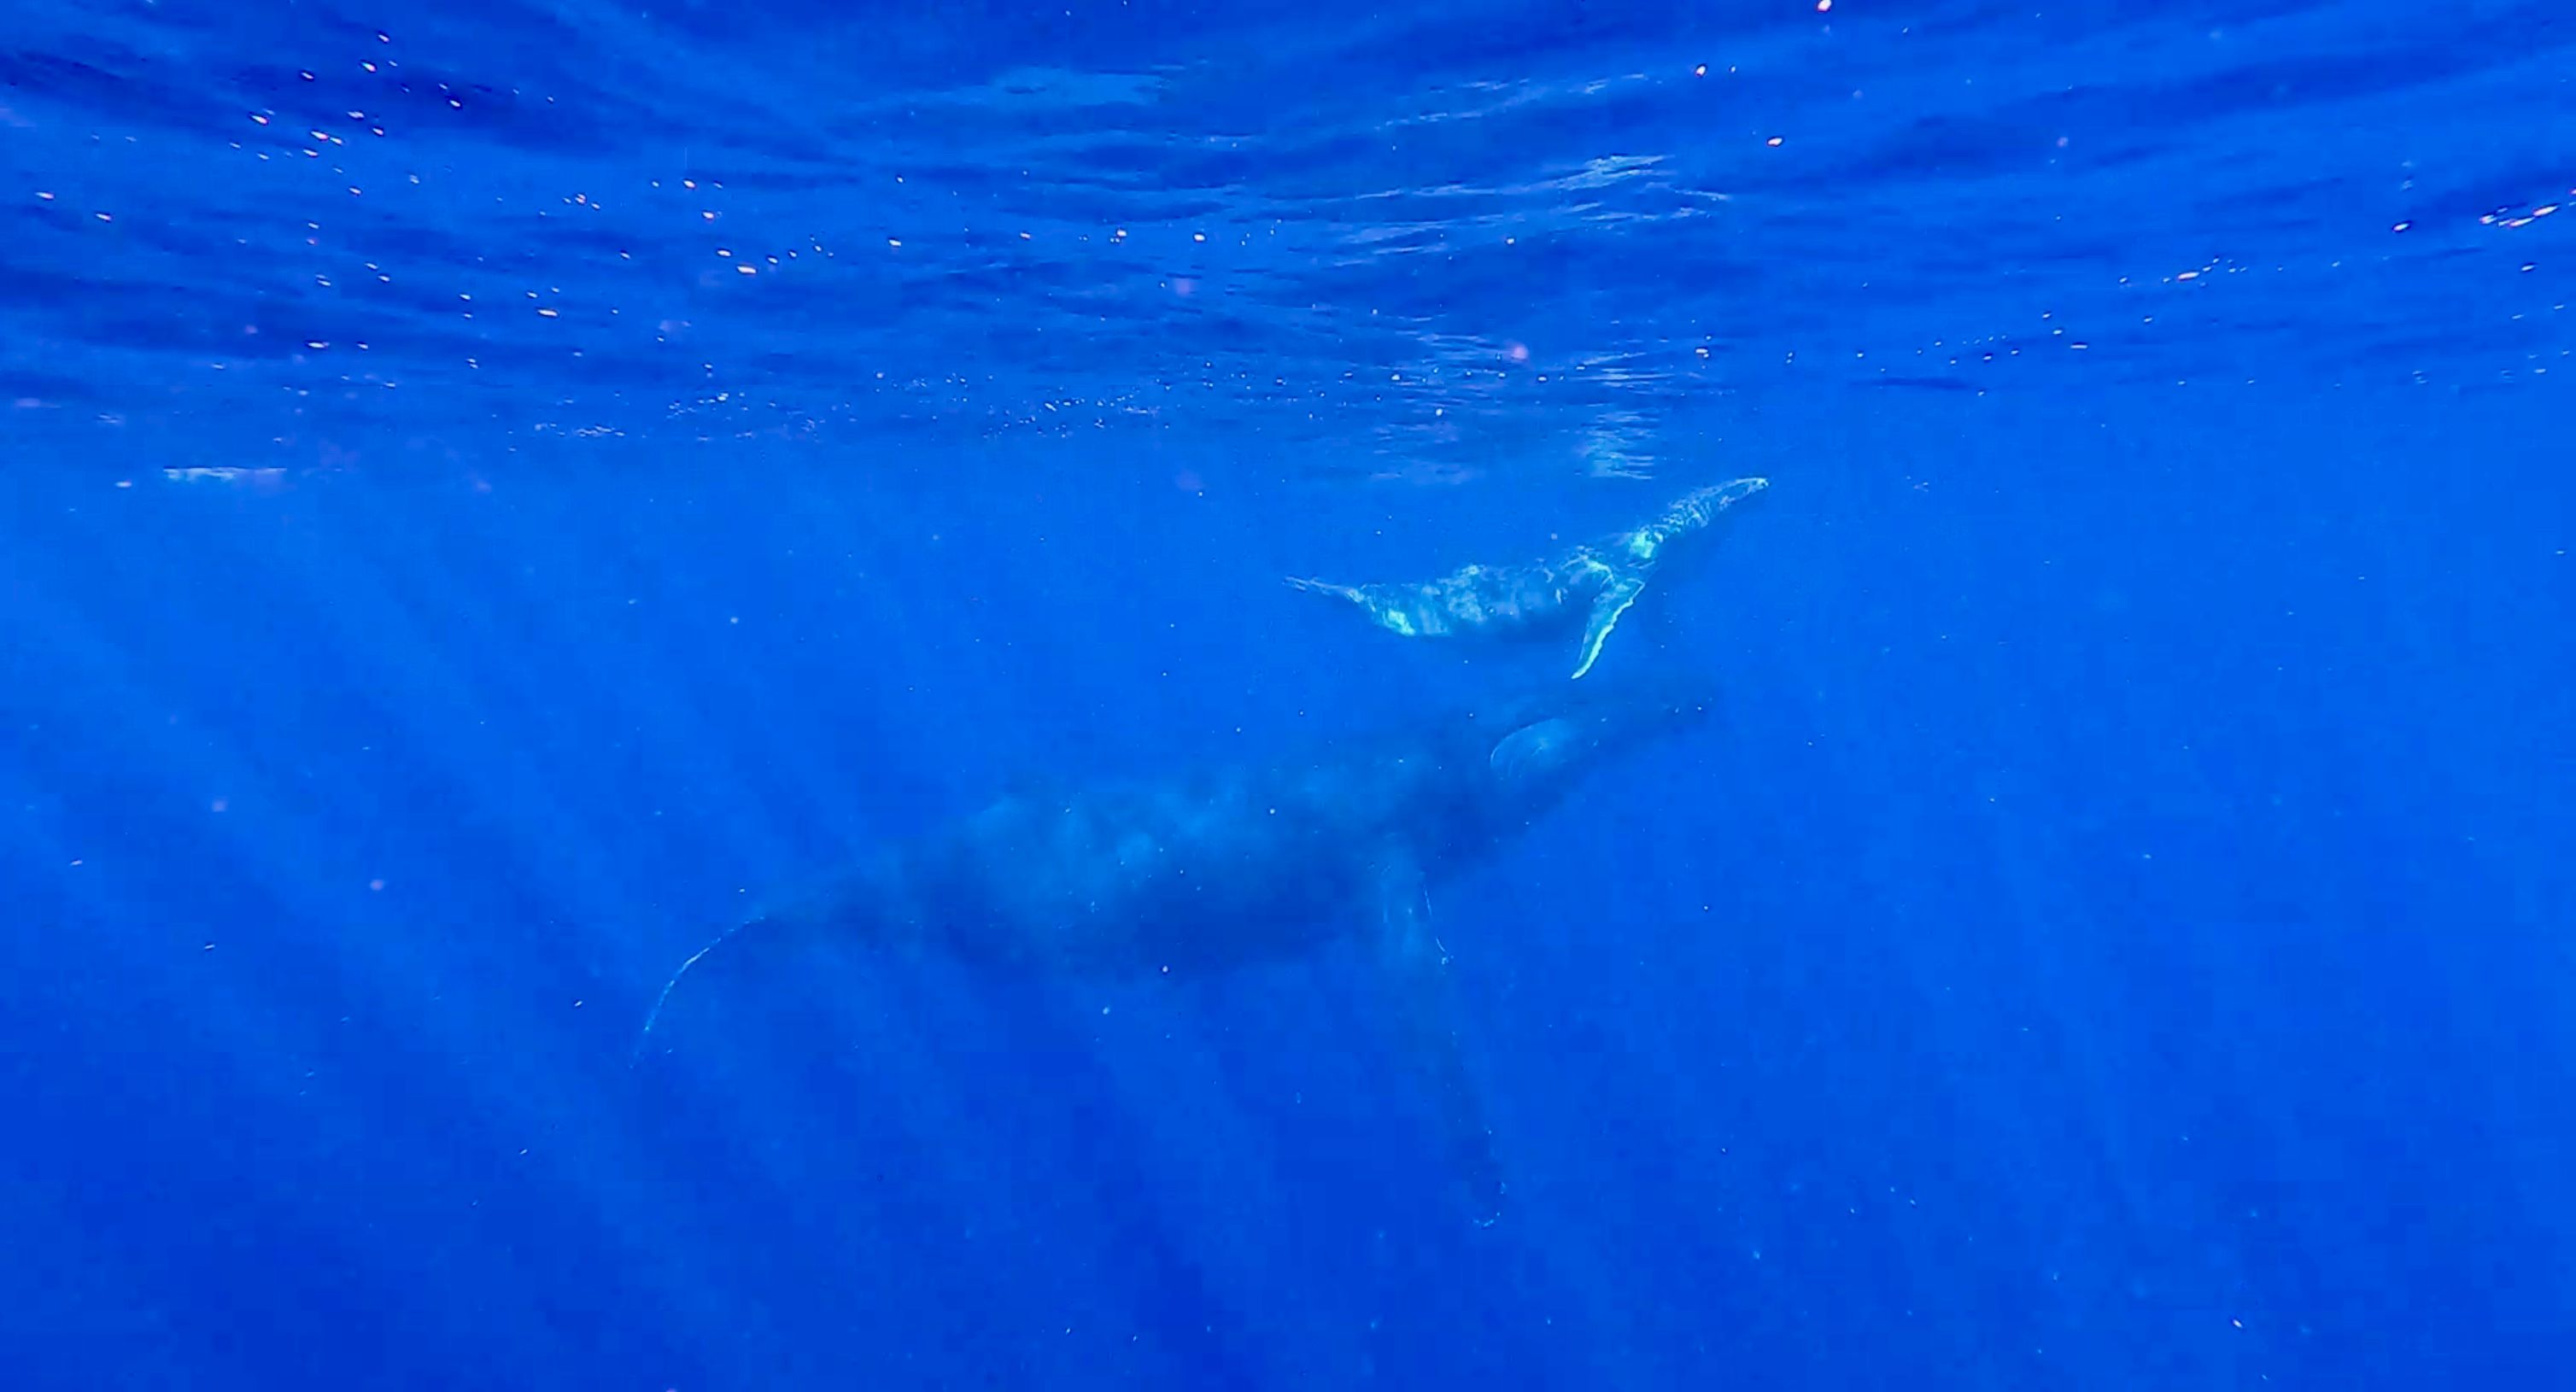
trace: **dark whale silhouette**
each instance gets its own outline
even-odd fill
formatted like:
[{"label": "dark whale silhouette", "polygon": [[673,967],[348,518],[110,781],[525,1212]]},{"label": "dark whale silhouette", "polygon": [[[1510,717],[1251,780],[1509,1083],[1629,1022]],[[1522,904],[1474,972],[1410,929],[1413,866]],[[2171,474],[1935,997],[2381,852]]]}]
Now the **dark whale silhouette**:
[{"label": "dark whale silhouette", "polygon": [[1437,1095],[1455,1162],[1483,1222],[1496,1215],[1504,1183],[1454,1035],[1445,946],[1432,932],[1429,890],[1492,856],[1603,761],[1700,722],[1710,707],[1702,685],[1663,678],[1622,683],[1551,684],[1551,689],[1424,720],[1371,738],[1330,740],[1267,760],[1061,789],[1023,788],[932,834],[887,848],[734,928],[680,965],[644,1026],[648,1034],[681,978],[714,948],[749,934],[812,935],[902,952],[937,953],[996,972],[1061,976],[1184,977],[1313,952],[1337,938],[1360,937],[1395,984],[1408,1051]]}]

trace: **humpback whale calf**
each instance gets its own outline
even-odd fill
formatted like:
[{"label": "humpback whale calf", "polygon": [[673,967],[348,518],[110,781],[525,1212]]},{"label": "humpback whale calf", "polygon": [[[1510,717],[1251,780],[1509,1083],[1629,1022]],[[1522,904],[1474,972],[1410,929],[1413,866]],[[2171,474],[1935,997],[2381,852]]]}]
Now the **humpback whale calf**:
[{"label": "humpback whale calf", "polygon": [[1570,629],[1577,614],[1584,619],[1574,678],[1579,679],[1593,668],[1610,633],[1639,595],[1671,542],[1706,529],[1726,508],[1769,487],[1766,478],[1750,477],[1694,490],[1646,523],[1547,559],[1516,565],[1467,565],[1430,581],[1348,585],[1290,576],[1287,583],[1298,589],[1337,596],[1359,605],[1377,625],[1410,638]]},{"label": "humpback whale calf", "polygon": [[1488,858],[1604,761],[1681,731],[1709,712],[1701,686],[1659,681],[1562,686],[1478,709],[1459,709],[1370,740],[1331,741],[1271,760],[1047,791],[1023,789],[920,839],[894,845],[742,923],[691,957],[670,977],[643,1028],[647,1037],[683,975],[717,947],[752,934],[812,935],[901,952],[939,953],[996,972],[1063,976],[1183,977],[1311,953],[1338,937],[1360,938],[1391,984],[1406,1054],[1432,1088],[1456,1169],[1485,1223],[1498,1215],[1503,1182],[1453,1029],[1444,944],[1433,935],[1428,891]]}]

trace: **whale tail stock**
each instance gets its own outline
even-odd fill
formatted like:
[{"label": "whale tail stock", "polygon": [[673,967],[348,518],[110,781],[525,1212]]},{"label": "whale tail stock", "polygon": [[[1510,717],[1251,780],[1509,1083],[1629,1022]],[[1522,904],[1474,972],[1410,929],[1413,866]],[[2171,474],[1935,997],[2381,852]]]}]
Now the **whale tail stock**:
[{"label": "whale tail stock", "polygon": [[1365,598],[1357,587],[1304,577],[1289,576],[1284,578],[1287,585],[1302,592],[1325,594],[1356,603],[1363,603]]},{"label": "whale tail stock", "polygon": [[773,921],[764,916],[754,916],[734,923],[682,961],[663,985],[638,1034],[630,1055],[630,1067],[640,1063],[646,1044],[677,987],[704,958],[731,943],[745,931],[769,926]]},{"label": "whale tail stock", "polygon": [[[892,902],[893,863],[877,856],[835,870],[777,897],[715,936],[681,962],[662,987],[637,1037],[633,1057],[639,1057],[683,980],[703,976],[702,965],[709,958],[737,959],[746,935],[759,944],[827,955],[838,949],[853,947],[866,951],[891,951],[902,957],[918,951],[918,940]],[[775,960],[771,953],[755,952],[751,960]]]}]

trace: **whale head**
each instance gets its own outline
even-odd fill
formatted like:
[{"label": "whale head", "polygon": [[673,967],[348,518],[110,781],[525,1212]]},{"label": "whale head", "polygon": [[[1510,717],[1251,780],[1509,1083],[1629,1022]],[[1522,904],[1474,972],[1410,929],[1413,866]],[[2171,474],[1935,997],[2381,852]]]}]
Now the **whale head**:
[{"label": "whale head", "polygon": [[1487,771],[1499,792],[1524,805],[1553,801],[1575,781],[1599,766],[1632,751],[1667,740],[1708,720],[1714,707],[1714,691],[1708,683],[1670,677],[1632,680],[1613,687],[1571,688],[1527,700],[1506,714],[1486,754]]},{"label": "whale head", "polygon": [[1707,530],[1726,510],[1767,490],[1771,484],[1765,477],[1747,477],[1695,489],[1670,505],[1661,515],[1616,539],[1616,546],[1636,563],[1650,565],[1658,561],[1671,542]]}]

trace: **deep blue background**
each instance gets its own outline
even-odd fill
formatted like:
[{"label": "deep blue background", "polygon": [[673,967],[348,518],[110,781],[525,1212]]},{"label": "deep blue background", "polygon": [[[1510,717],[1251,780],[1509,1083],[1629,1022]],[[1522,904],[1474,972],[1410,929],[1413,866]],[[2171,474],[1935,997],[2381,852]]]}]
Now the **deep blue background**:
[{"label": "deep blue background", "polygon": [[[0,879],[0,1358],[12,1387],[2381,1387],[2554,1385],[2576,1334],[2576,952],[2570,405],[2576,19],[2552,4],[1760,5],[1103,5],[1029,7],[8,5],[0,61]],[[1494,1230],[1461,1221],[1356,953],[1247,973],[1209,990],[1000,986],[936,964],[758,962],[683,998],[663,1055],[627,1058],[663,974],[746,901],[1026,776],[1154,768],[1392,720],[1564,656],[1409,646],[1278,584],[1285,572],[1372,578],[1536,552],[1742,472],[1775,481],[1623,629],[1606,663],[1678,656],[1724,677],[1722,720],[1661,759],[1616,769],[1436,907],[1516,1199]]]}]

